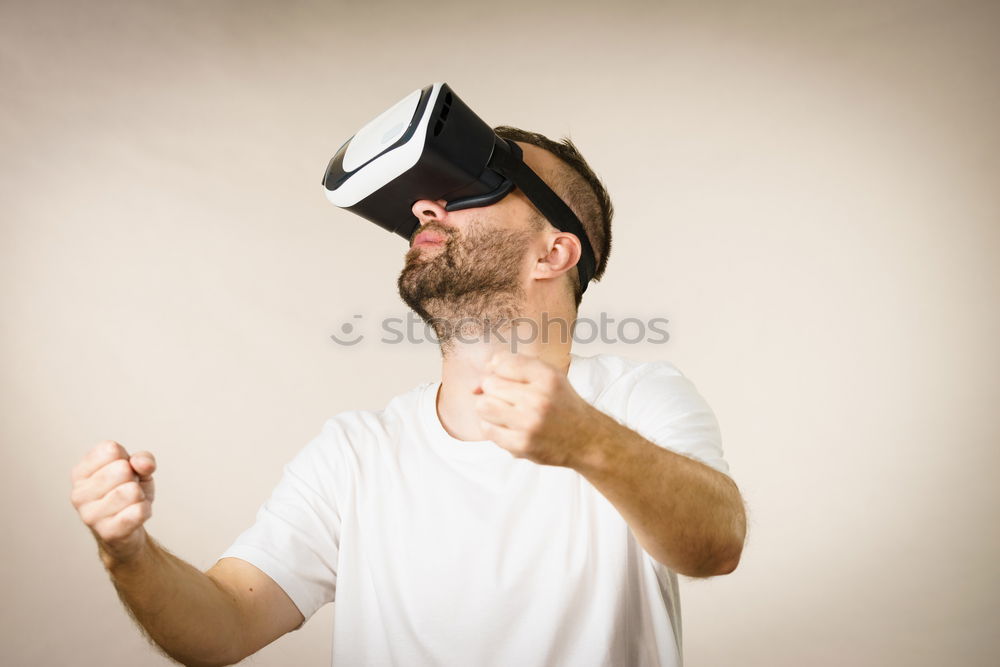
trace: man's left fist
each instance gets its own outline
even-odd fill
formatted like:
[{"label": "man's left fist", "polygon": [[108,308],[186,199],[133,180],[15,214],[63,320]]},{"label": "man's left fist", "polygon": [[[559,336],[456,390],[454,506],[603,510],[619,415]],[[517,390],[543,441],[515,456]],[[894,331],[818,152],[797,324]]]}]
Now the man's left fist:
[{"label": "man's left fist", "polygon": [[570,383],[567,376],[537,357],[507,352],[497,352],[487,365],[488,373],[481,383],[482,393],[476,393],[476,409],[485,436],[517,457],[548,465],[571,466],[587,446],[588,435],[593,433],[592,426],[596,409],[579,396]]}]

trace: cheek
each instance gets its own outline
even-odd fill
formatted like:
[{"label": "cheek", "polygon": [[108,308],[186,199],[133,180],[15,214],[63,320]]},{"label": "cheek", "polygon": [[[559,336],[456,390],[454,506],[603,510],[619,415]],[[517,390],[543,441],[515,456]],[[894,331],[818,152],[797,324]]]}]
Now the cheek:
[{"label": "cheek", "polygon": [[526,253],[523,262],[523,270],[529,273],[536,271],[544,267],[544,264],[540,261],[538,252],[533,248],[528,252]]}]

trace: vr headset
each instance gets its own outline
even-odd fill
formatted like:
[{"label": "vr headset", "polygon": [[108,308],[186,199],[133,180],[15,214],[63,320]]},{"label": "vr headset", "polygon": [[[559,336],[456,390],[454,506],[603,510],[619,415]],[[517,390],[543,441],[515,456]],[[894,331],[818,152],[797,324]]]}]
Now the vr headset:
[{"label": "vr headset", "polygon": [[586,289],[595,269],[593,249],[581,223],[573,212],[523,160],[523,152],[517,143],[500,137],[459,98],[446,83],[435,83],[413,92],[368,123],[344,144],[330,161],[323,179],[326,196],[333,203],[411,241],[420,224],[412,211],[413,203],[422,199],[447,201],[445,209],[449,211],[493,205],[517,187],[553,226],[578,238],[582,247],[582,254],[577,266],[582,290]]}]

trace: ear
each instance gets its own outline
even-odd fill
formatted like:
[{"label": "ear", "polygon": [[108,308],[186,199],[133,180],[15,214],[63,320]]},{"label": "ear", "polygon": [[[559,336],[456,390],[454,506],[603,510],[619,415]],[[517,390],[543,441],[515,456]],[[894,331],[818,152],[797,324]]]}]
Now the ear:
[{"label": "ear", "polygon": [[582,254],[582,249],[579,239],[573,234],[566,232],[554,232],[548,236],[542,249],[542,254],[538,259],[534,268],[532,277],[541,280],[557,278],[576,266]]}]

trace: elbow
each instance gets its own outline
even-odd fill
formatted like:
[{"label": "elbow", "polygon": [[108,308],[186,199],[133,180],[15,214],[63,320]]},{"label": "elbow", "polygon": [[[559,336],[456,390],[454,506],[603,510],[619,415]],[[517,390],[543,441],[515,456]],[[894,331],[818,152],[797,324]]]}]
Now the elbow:
[{"label": "elbow", "polygon": [[716,574],[721,575],[730,574],[736,570],[740,562],[745,542],[745,529],[741,529],[734,532],[728,549],[724,550],[724,556],[719,559],[719,566]]},{"label": "elbow", "polygon": [[736,570],[740,562],[743,548],[743,540],[734,541],[726,547],[720,547],[710,551],[710,557],[704,559],[696,566],[687,571],[680,573],[691,577],[700,578],[706,578],[730,574]]},{"label": "elbow", "polygon": [[730,574],[736,570],[739,564],[741,556],[741,550],[733,556],[721,562],[714,575],[717,576]]},{"label": "elbow", "polygon": [[195,657],[182,652],[168,651],[162,646],[160,647],[166,655],[175,661],[188,667],[227,667],[235,665],[243,660],[247,655],[238,656],[232,653],[226,656],[209,657],[205,656],[199,657]]},{"label": "elbow", "polygon": [[730,525],[729,536],[724,548],[720,548],[717,553],[722,554],[716,559],[717,565],[715,575],[731,574],[738,567],[746,540],[746,518],[745,509],[740,501],[740,506]]},{"label": "elbow", "polygon": [[730,574],[735,571],[738,566],[740,559],[738,555],[737,556],[713,561],[706,563],[687,572],[680,573],[695,578],[708,578]]},{"label": "elbow", "polygon": [[727,522],[717,526],[717,530],[712,533],[711,537],[706,537],[697,553],[701,555],[701,560],[692,563],[692,567],[687,571],[678,570],[679,573],[698,578],[703,578],[731,574],[736,570],[740,562],[746,538],[746,515],[742,503],[739,502],[737,511],[733,512]]}]

